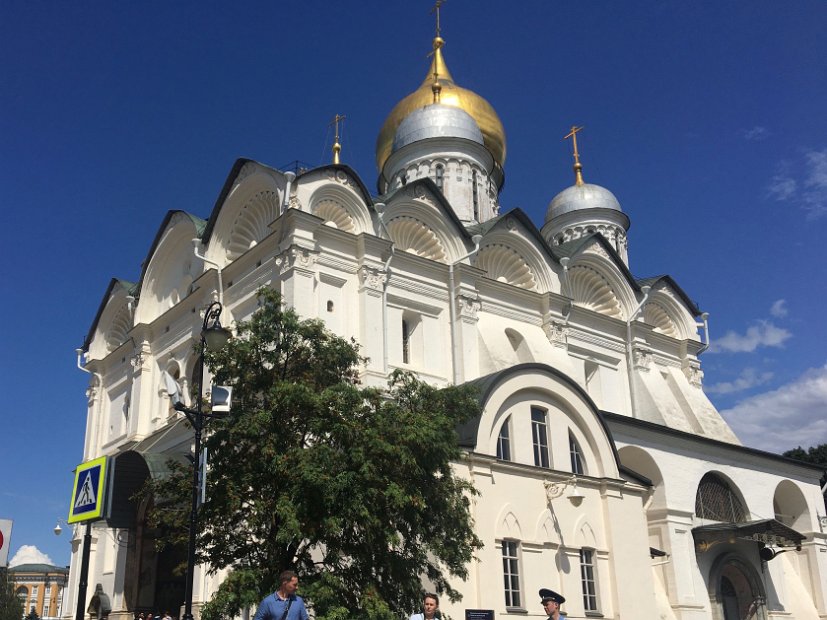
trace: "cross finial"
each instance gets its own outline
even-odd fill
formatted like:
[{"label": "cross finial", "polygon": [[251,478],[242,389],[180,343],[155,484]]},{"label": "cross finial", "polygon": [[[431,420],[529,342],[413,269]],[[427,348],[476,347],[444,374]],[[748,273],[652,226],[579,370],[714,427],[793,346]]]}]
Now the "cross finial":
[{"label": "cross finial", "polygon": [[335,134],[334,143],[332,148],[333,152],[333,164],[339,164],[340,162],[339,154],[341,150],[341,145],[339,142],[340,135],[339,130],[340,121],[342,124],[346,117],[337,113],[334,118],[328,125],[335,125]]},{"label": "cross finial", "polygon": [[582,164],[580,163],[577,142],[577,133],[581,131],[584,128],[573,125],[569,133],[564,138],[564,139],[572,138],[573,146],[573,150],[574,164],[573,168],[575,173],[575,184],[581,187],[584,183],[582,173]]},{"label": "cross finial", "polygon": [[431,9],[431,13],[435,13],[436,17],[436,37],[441,37],[440,14],[440,7],[444,4],[446,0],[436,0],[434,7]]}]

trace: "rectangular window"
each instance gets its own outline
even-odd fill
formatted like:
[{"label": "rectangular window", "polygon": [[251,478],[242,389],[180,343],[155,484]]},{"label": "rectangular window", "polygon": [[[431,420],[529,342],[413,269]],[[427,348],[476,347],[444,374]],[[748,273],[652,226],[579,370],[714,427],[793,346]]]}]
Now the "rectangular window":
[{"label": "rectangular window", "polygon": [[514,541],[504,540],[502,544],[503,568],[505,602],[506,608],[521,608],[521,597],[519,573],[518,542]]},{"label": "rectangular window", "polygon": [[511,461],[510,446],[510,417],[502,424],[497,441],[497,458],[503,460]]},{"label": "rectangular window", "polygon": [[532,407],[531,410],[532,432],[534,455],[534,464],[541,467],[549,468],[549,458],[548,441],[546,417],[546,412],[540,408]]},{"label": "rectangular window", "polygon": [[588,612],[595,612],[599,611],[597,597],[596,581],[595,576],[594,551],[590,549],[581,549],[580,553],[581,573],[581,585],[583,597],[584,610]]},{"label": "rectangular window", "polygon": [[579,445],[573,435],[569,431],[569,441],[571,465],[571,472],[579,476],[585,474],[585,469],[583,463],[583,457]]}]

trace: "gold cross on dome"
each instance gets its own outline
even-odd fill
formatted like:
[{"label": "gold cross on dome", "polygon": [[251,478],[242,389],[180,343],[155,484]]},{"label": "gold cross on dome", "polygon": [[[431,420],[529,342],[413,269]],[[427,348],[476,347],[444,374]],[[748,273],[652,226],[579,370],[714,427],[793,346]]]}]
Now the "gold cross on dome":
[{"label": "gold cross on dome", "polygon": [[436,0],[434,7],[429,11],[436,14],[436,36],[440,37],[441,33],[440,20],[440,7],[444,4],[446,0]]},{"label": "gold cross on dome", "polygon": [[346,117],[337,113],[334,118],[328,125],[335,125],[335,135],[333,147],[333,164],[340,164],[340,159],[339,154],[341,150],[341,146],[339,142],[340,135],[339,132],[339,127],[340,121],[343,125],[343,122]]},{"label": "gold cross on dome", "polygon": [[579,154],[576,135],[585,127],[582,126],[578,127],[573,125],[570,132],[562,139],[572,138],[573,146],[573,150],[575,178],[575,184],[581,187],[584,183],[582,175],[582,166],[579,159]]},{"label": "gold cross on dome", "polygon": [[576,136],[584,127],[571,126],[571,131],[562,139],[572,138],[573,142],[573,154],[575,161],[575,163],[579,163],[579,154],[577,144],[577,140]]}]

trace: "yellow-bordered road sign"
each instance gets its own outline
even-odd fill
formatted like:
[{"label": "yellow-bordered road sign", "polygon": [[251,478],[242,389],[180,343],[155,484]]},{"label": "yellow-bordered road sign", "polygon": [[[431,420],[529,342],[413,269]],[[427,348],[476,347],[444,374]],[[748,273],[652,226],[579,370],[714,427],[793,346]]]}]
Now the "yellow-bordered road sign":
[{"label": "yellow-bordered road sign", "polygon": [[96,519],[102,516],[104,504],[104,497],[107,457],[104,456],[81,464],[76,469],[70,509],[67,522],[72,523]]}]

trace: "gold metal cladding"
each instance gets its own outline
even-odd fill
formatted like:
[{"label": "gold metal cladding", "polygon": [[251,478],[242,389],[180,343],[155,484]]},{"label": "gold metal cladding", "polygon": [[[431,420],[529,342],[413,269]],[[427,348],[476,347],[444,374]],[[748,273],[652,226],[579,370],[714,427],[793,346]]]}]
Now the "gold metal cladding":
[{"label": "gold metal cladding", "polygon": [[380,172],[391,153],[394,136],[401,121],[415,110],[433,103],[434,98],[433,85],[435,72],[438,76],[440,87],[439,100],[440,104],[457,107],[468,113],[478,124],[483,135],[484,143],[500,166],[504,166],[506,155],[506,140],[503,125],[494,109],[485,99],[473,92],[456,85],[445,63],[442,52],[444,40],[438,36],[434,40],[431,66],[421,86],[398,103],[386,119],[378,136],[376,148],[376,161]]}]

